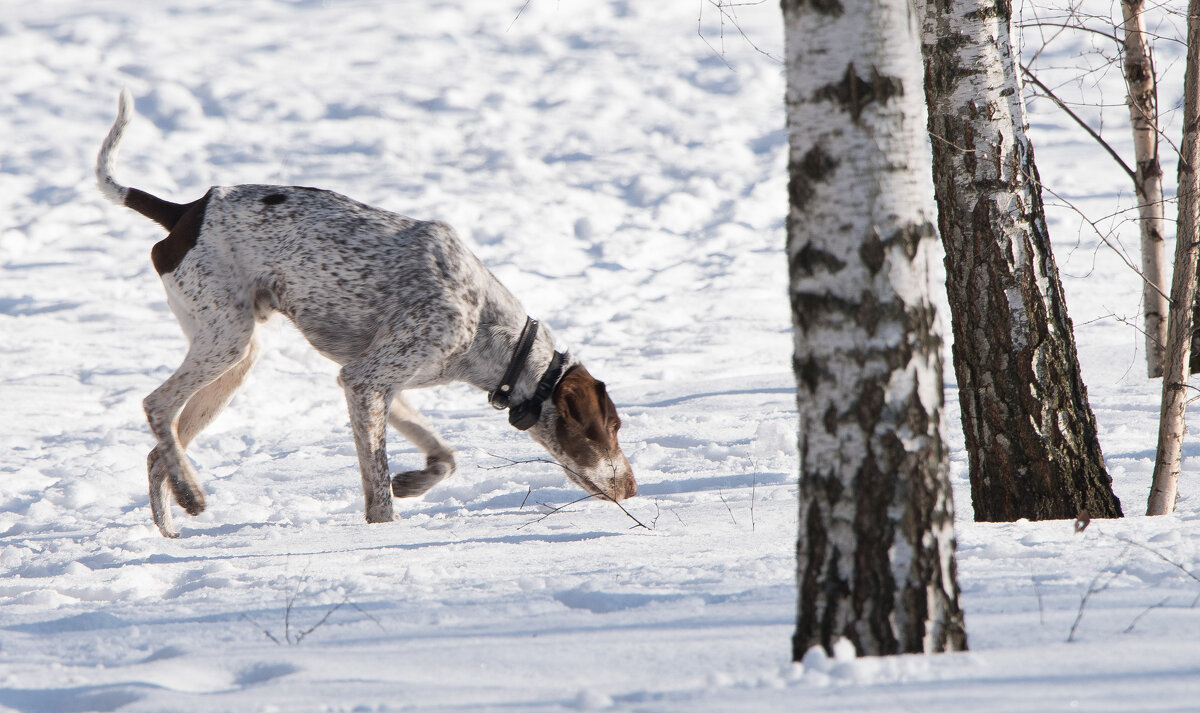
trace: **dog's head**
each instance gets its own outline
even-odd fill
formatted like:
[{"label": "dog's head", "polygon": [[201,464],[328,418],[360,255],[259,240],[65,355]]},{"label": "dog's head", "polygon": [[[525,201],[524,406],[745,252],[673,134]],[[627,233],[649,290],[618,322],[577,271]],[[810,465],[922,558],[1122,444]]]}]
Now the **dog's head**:
[{"label": "dog's head", "polygon": [[543,408],[539,422],[529,431],[532,438],[544,447],[563,467],[568,478],[586,491],[619,501],[637,494],[637,486],[631,467],[618,442],[618,433],[621,423],[613,403],[607,394],[604,383],[596,380],[580,363],[570,367],[557,386],[550,402],[554,408]]}]

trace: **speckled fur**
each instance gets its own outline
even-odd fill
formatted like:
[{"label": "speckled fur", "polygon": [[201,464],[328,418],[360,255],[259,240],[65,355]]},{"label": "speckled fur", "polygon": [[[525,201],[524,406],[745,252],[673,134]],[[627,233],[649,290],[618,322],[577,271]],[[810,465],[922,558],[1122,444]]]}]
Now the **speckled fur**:
[{"label": "speckled fur", "polygon": [[[524,309],[444,223],[416,220],[375,208],[323,189],[254,185],[212,188],[204,199],[183,207],[118,184],[113,176],[117,149],[132,115],[132,99],[123,92],[117,118],[97,158],[97,179],[105,197],[162,221],[172,233],[153,250],[170,306],[189,341],[189,351],[178,370],[143,402],[157,444],[148,457],[151,508],[156,525],[165,536],[177,537],[167,497],[168,487],[181,507],[194,516],[205,509],[204,493],[184,452],[190,442],[226,405],[256,359],[255,325],[276,312],[286,315],[317,350],[342,366],[338,379],[345,391],[362,478],[367,522],[392,521],[392,496],[418,496],[455,471],[453,449],[403,400],[403,390],[460,381],[491,391],[499,383],[526,318]],[[586,490],[619,500],[637,493],[633,473],[615,438],[620,423],[602,385],[568,354],[564,378],[529,434],[562,464],[568,477]],[[543,327],[514,391],[513,404],[532,395],[555,350],[553,332]],[[426,453],[426,468],[390,476],[385,445],[387,422]],[[162,218],[143,207],[146,202],[166,205],[171,216],[200,204],[203,220]]]}]

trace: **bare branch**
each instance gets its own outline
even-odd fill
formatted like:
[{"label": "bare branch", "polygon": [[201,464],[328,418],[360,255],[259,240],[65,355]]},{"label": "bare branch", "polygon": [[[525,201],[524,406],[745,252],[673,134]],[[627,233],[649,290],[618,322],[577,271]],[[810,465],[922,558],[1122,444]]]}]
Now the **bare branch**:
[{"label": "bare branch", "polygon": [[1136,174],[1104,139],[1076,114],[1044,84],[1032,73],[1026,65],[1022,64],[1021,69],[1025,75],[1071,118],[1105,149],[1108,154],[1116,161],[1132,180],[1136,181]]},{"label": "bare branch", "polygon": [[[724,44],[724,29],[727,20],[736,29],[746,43],[757,52],[774,62],[782,64],[782,61],[759,47],[747,34],[741,26],[736,14],[736,8],[764,4],[767,0],[748,0],[741,2],[734,2],[730,0],[701,0],[699,13],[697,21],[697,34],[721,61],[732,71],[736,71],[732,65],[725,59]],[[702,27],[704,8],[706,3],[717,9],[720,15],[720,33],[721,51],[717,50],[704,35]]]},{"label": "bare branch", "polygon": [[1030,181],[1036,181],[1040,189],[1051,195],[1065,206],[1077,213],[1083,221],[1087,222],[1103,243],[1112,249],[1125,264],[1147,284],[1152,286],[1154,290],[1165,297],[1169,298],[1161,288],[1146,277],[1142,271],[1125,255],[1123,251],[1117,248],[1101,230],[1097,223],[1093,221],[1069,200],[1052,190],[1039,181],[1035,177],[1029,176]]},{"label": "bare branch", "polygon": [[533,0],[527,0],[521,7],[516,15],[506,30],[507,33],[513,27],[521,15]]},{"label": "bare branch", "polygon": [[1112,41],[1119,44],[1121,39],[1115,35],[1107,32],[1082,25],[1050,22],[1041,20],[1033,22],[1021,23],[1014,25],[1017,28],[1022,30],[1031,28],[1052,27],[1082,31],[1091,33]]}]

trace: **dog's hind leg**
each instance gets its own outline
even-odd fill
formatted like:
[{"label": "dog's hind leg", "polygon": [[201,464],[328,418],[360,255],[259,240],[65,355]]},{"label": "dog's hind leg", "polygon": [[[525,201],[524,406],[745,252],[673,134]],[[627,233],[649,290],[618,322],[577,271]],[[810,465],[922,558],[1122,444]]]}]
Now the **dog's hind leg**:
[{"label": "dog's hind leg", "polygon": [[[253,339],[247,347],[245,356],[215,380],[203,387],[188,400],[177,421],[176,432],[180,448],[185,451],[194,438],[216,418],[228,404],[236,390],[240,386],[259,354],[258,344]],[[160,524],[160,530],[165,518],[166,530],[174,531],[170,516],[166,493],[169,476],[165,460],[161,457],[159,448],[154,448],[147,459],[151,486],[151,504],[156,524]],[[198,489],[201,503],[203,508],[203,491]]]},{"label": "dog's hind leg", "polygon": [[439,482],[453,474],[455,470],[455,462],[453,450],[445,440],[433,430],[421,415],[397,392],[392,399],[387,421],[407,439],[422,450],[426,456],[426,467],[422,470],[410,471],[396,474],[391,481],[391,490],[395,497],[411,497],[423,494]]},{"label": "dog's hind leg", "polygon": [[[197,515],[205,509],[205,496],[184,453],[185,444],[217,414],[212,405],[219,403],[223,406],[253,361],[255,350],[252,345],[254,322],[249,310],[205,311],[206,325],[195,325],[189,350],[183,362],[173,375],[143,401],[148,423],[158,443],[148,458],[150,502],[155,523],[164,536],[177,537],[165,491],[169,486],[177,502],[191,515]],[[180,417],[193,397],[201,398],[186,420]],[[228,381],[216,383],[230,371]],[[212,390],[200,395],[210,385]]]}]

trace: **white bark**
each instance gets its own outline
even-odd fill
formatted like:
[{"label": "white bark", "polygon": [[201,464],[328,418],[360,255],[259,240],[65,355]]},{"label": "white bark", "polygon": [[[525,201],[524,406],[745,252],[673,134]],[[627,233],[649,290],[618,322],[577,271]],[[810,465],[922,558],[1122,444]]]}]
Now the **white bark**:
[{"label": "white bark", "polygon": [[798,560],[801,596],[794,652],[798,658],[813,644],[831,650],[834,639],[847,637],[861,655],[965,648],[955,580],[953,519],[945,451],[941,438],[942,377],[941,340],[931,299],[930,271],[935,241],[928,170],[923,149],[924,115],[918,34],[906,0],[784,0],[791,212],[787,223],[800,419],[801,494]]},{"label": "white bark", "polygon": [[1168,309],[1165,274],[1164,211],[1161,168],[1158,151],[1158,125],[1156,80],[1145,30],[1143,0],[1122,0],[1124,67],[1136,161],[1135,186],[1138,201],[1143,279],[1147,282],[1143,287],[1143,302],[1147,375],[1152,378],[1161,376],[1167,333],[1165,317]]},{"label": "white bark", "polygon": [[1168,321],[1167,349],[1163,369],[1163,388],[1160,426],[1155,465],[1147,515],[1163,515],[1174,512],[1181,464],[1181,453],[1185,424],[1184,420],[1187,398],[1187,383],[1196,290],[1197,259],[1200,254],[1200,184],[1197,173],[1200,156],[1200,26],[1200,0],[1189,0],[1187,54],[1184,83],[1184,125],[1178,172],[1178,214],[1175,261]]}]

